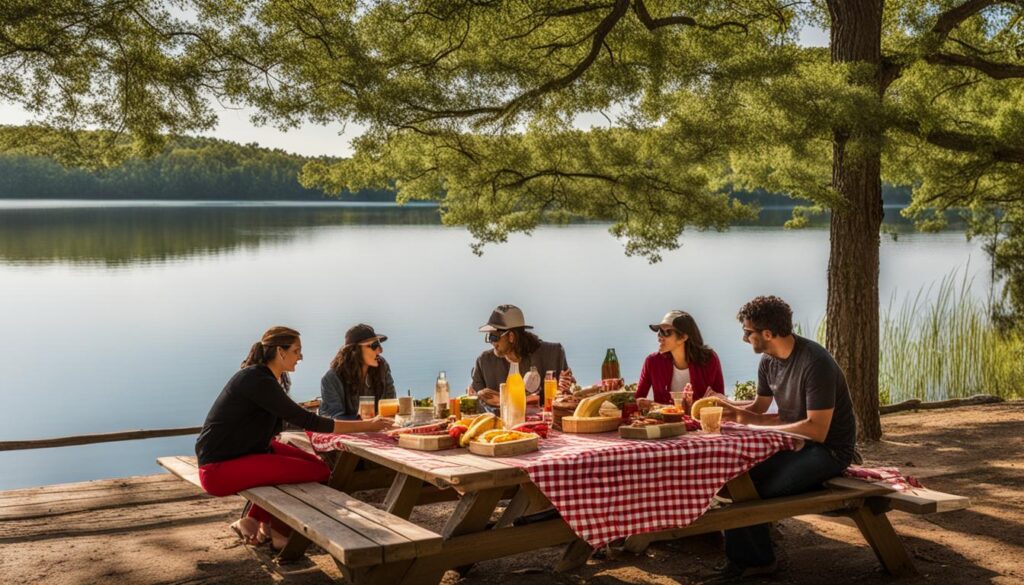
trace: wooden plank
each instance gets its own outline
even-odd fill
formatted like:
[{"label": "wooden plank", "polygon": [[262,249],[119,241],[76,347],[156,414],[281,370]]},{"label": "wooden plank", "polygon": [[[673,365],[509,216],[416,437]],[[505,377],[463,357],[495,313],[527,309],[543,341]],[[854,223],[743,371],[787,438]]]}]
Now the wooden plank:
[{"label": "wooden plank", "polygon": [[416,582],[412,577],[418,573],[424,576],[438,575],[438,579],[432,581],[428,578],[418,582],[428,582],[437,583],[446,570],[487,560],[495,559],[552,546],[569,543],[579,538],[561,518],[522,526],[468,533],[445,540],[441,553],[417,559],[402,582],[403,585]]},{"label": "wooden plank", "polygon": [[157,463],[180,478],[191,483],[196,486],[201,487],[198,475],[198,469],[195,457],[172,456],[157,458]]},{"label": "wooden plank", "polygon": [[745,473],[727,482],[725,487],[729,491],[730,499],[734,502],[742,502],[756,500],[760,498],[755,486],[748,473]]},{"label": "wooden plank", "polygon": [[519,487],[500,517],[494,527],[496,529],[505,528],[513,525],[513,522],[524,514],[531,502],[531,495],[529,488],[534,484],[524,484]]},{"label": "wooden plank", "polygon": [[593,548],[584,540],[577,537],[568,544],[563,552],[563,554],[555,568],[555,572],[569,572],[577,569],[585,565],[593,552]]},{"label": "wooden plank", "polygon": [[367,566],[381,563],[383,559],[382,547],[378,544],[332,518],[276,487],[255,487],[238,493],[273,515],[302,535],[318,545],[345,565],[351,567]]},{"label": "wooden plank", "polygon": [[883,512],[876,512],[869,506],[861,506],[853,511],[850,515],[854,520],[868,543],[872,548],[878,558],[888,572],[893,575],[899,577],[916,574],[916,570],[902,542]]},{"label": "wooden plank", "polygon": [[405,543],[411,543],[414,556],[431,554],[440,551],[442,542],[440,535],[397,516],[384,511],[344,493],[319,484],[308,483],[279,486],[282,491],[288,493],[384,546],[384,562],[391,562],[411,557],[392,551],[405,550]]},{"label": "wooden plank", "polygon": [[5,451],[35,449],[83,445],[122,441],[198,434],[203,427],[142,430],[135,430],[51,438],[26,440],[0,441],[0,452]]},{"label": "wooden plank", "polygon": [[[946,512],[968,508],[970,504],[969,498],[921,488],[905,491],[892,490],[882,496],[890,501],[892,508],[905,512],[915,514],[926,514]],[[853,478],[840,477],[828,481],[825,485],[849,489],[865,485],[879,485]]]},{"label": "wooden plank", "polygon": [[[453,459],[452,467],[427,470],[394,461],[387,450],[351,444],[348,446],[350,452],[358,456],[405,474],[420,478],[426,482],[441,488],[458,487],[468,490],[485,489],[489,487],[515,485],[529,480],[525,472],[517,468],[498,462],[503,472],[497,476],[493,473],[496,469],[489,471],[478,461],[472,463],[459,458],[460,454],[448,455],[449,451],[438,452],[435,456]],[[477,460],[486,460],[485,458],[473,456]]]},{"label": "wooden plank", "polygon": [[639,534],[651,541],[672,539],[770,522],[805,514],[816,514],[859,507],[863,505],[864,499],[873,493],[869,490],[825,490],[766,500],[748,501],[710,510],[686,527],[656,532]]},{"label": "wooden plank", "polygon": [[328,486],[338,490],[352,492],[348,483],[353,480],[353,475],[360,460],[360,455],[347,451],[338,454],[328,482]]},{"label": "wooden plank", "polygon": [[171,483],[145,483],[134,486],[129,485],[115,489],[99,491],[95,490],[80,494],[73,491],[61,492],[45,492],[39,496],[30,496],[4,499],[0,505],[0,521],[9,520],[23,520],[130,506],[189,500],[207,497],[202,491],[170,474],[163,474]]},{"label": "wooden plank", "polygon": [[446,524],[443,533],[445,539],[464,534],[483,531],[504,491],[500,488],[492,488],[465,494]]},{"label": "wooden plank", "polygon": [[405,474],[396,474],[394,480],[384,501],[384,509],[389,513],[404,519],[408,519],[414,507],[418,503],[423,486],[422,480]]},{"label": "wooden plank", "polygon": [[180,485],[180,480],[172,475],[162,472],[149,475],[124,477],[120,478],[93,480],[71,483],[55,484],[10,490],[0,492],[0,507],[8,500],[17,500],[30,497],[44,497],[50,495],[57,498],[65,497],[69,493],[79,494],[85,497],[94,492],[107,492],[124,488],[129,486],[133,488],[144,485],[162,484],[173,485]]}]

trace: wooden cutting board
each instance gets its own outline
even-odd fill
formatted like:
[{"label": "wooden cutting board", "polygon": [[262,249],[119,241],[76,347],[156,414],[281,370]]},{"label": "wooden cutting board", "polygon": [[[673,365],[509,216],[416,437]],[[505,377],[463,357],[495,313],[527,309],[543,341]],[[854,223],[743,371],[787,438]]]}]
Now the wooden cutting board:
[{"label": "wooden cutting board", "polygon": [[425,435],[419,434],[407,433],[399,436],[398,446],[403,448],[428,451],[448,449],[456,447],[456,440],[448,435]]},{"label": "wooden cutting board", "polygon": [[567,416],[562,418],[561,423],[563,432],[570,433],[600,433],[614,431],[622,424],[620,417],[583,417]]},{"label": "wooden cutting board", "polygon": [[493,457],[503,457],[514,456],[539,450],[539,436],[530,438],[500,443],[484,443],[476,441],[470,441],[469,448],[469,452],[479,455]]},{"label": "wooden cutting board", "polygon": [[620,437],[628,439],[655,439],[672,437],[682,435],[687,432],[685,423],[680,422],[678,423],[668,423],[641,427],[623,426],[619,427]]}]

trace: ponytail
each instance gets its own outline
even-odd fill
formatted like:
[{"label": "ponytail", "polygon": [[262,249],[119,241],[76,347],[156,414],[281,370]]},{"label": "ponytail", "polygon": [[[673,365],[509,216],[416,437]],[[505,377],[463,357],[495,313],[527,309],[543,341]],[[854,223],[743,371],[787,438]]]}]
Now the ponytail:
[{"label": "ponytail", "polygon": [[[287,348],[299,341],[299,332],[291,328],[280,326],[276,326],[267,330],[263,335],[260,341],[255,342],[251,347],[246,357],[241,364],[240,369],[256,365],[264,365],[275,358],[280,348]],[[281,381],[286,391],[290,388],[290,380],[287,376],[283,376]]]}]

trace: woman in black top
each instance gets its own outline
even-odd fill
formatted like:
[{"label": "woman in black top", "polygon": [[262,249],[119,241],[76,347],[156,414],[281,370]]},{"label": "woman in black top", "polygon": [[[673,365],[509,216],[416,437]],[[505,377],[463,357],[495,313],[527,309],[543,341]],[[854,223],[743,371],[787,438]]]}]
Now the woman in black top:
[{"label": "woman in black top", "polygon": [[383,342],[387,340],[387,336],[376,334],[371,325],[357,324],[349,329],[345,335],[345,343],[339,350],[321,380],[321,403],[319,409],[319,415],[336,419],[353,419],[358,418],[359,397],[364,396],[374,396],[376,410],[380,399],[396,397],[395,387],[389,364],[381,355]]},{"label": "woman in black top", "polygon": [[[209,411],[196,443],[200,482],[206,492],[216,496],[230,495],[252,487],[287,483],[322,482],[328,479],[331,471],[318,457],[274,440],[282,429],[282,419],[309,431],[343,433],[380,431],[393,426],[389,419],[377,418],[365,421],[336,421],[308,412],[289,398],[283,385],[288,383],[286,372],[292,372],[302,357],[299,332],[285,327],[272,327],[251,349],[240,370],[229,380]],[[259,507],[252,506],[247,516],[230,526],[247,542],[253,544],[272,538],[274,547],[279,548],[285,544],[290,528]]]}]

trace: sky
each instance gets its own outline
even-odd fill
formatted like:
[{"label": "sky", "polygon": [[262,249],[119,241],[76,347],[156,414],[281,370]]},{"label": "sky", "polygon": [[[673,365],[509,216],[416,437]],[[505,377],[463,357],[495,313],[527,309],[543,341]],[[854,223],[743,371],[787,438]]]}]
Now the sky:
[{"label": "sky", "polygon": [[[256,126],[250,119],[254,111],[248,108],[234,109],[216,107],[219,120],[217,127],[200,134],[245,144],[254,142],[266,148],[279,148],[292,153],[308,156],[328,155],[346,157],[352,154],[351,141],[362,133],[364,127],[349,123],[346,128],[341,124],[327,125],[305,124],[296,129],[283,132],[271,126]],[[17,125],[31,122],[34,118],[20,106],[0,102],[0,124]],[[805,46],[828,46],[828,31],[810,27],[801,30],[798,43]],[[606,119],[598,113],[579,116],[576,124],[582,128],[607,125]]]}]

